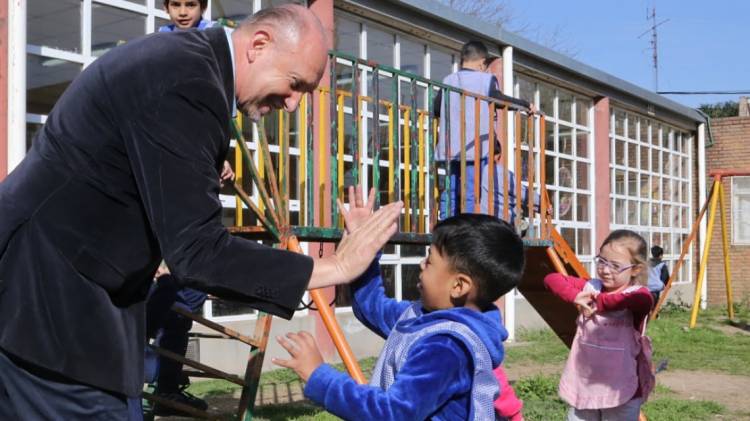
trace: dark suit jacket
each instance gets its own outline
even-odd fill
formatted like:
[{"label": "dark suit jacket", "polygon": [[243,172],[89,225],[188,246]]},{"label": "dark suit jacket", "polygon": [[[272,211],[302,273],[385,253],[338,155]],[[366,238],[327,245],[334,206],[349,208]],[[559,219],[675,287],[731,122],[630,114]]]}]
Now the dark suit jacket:
[{"label": "dark suit jacket", "polygon": [[131,396],[139,395],[142,387],[144,338],[144,298],[155,269],[163,256],[174,275],[190,286],[223,297],[244,301],[263,311],[290,318],[309,281],[313,261],[307,256],[266,248],[257,243],[230,236],[221,223],[218,179],[222,162],[227,155],[234,80],[229,47],[222,28],[148,36],[112,50],[83,71],[60,98],[24,161],[0,184],[0,348],[32,364],[41,366],[77,381]]}]

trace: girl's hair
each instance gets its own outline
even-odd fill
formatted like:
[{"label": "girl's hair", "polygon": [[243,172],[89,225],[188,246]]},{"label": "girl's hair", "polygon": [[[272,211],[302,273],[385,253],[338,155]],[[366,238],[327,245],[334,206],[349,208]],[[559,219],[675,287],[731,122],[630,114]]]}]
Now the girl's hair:
[{"label": "girl's hair", "polygon": [[605,246],[611,243],[617,242],[624,246],[629,251],[631,258],[631,263],[641,265],[641,270],[631,278],[635,283],[646,286],[648,280],[647,259],[648,248],[645,239],[634,231],[624,229],[620,229],[611,232],[603,242],[599,251]]}]

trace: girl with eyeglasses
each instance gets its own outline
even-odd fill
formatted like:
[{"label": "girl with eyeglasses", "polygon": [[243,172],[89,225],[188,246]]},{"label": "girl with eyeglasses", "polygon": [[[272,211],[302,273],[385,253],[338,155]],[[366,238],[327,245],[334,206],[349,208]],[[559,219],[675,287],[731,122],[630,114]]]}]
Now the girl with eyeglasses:
[{"label": "girl with eyeglasses", "polygon": [[577,330],[559,385],[559,394],[570,406],[567,419],[571,421],[597,421],[601,420],[638,421],[641,406],[653,387],[653,376],[650,370],[650,343],[642,334],[645,322],[653,303],[652,297],[646,286],[648,270],[647,263],[647,244],[641,236],[631,230],[615,230],[605,239],[595,259],[597,275],[596,279],[587,280],[555,273],[547,275],[544,280],[546,287],[563,300],[576,305],[580,313],[577,319]]}]

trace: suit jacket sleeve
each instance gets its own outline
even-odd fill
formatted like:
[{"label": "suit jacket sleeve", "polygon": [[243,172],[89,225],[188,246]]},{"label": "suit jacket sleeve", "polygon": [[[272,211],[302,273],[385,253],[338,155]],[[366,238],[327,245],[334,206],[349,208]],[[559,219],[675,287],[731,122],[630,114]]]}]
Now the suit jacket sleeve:
[{"label": "suit jacket sleeve", "polygon": [[124,124],[122,134],[143,206],[167,264],[174,275],[187,285],[224,297],[245,302],[260,310],[287,318],[291,317],[309,281],[312,270],[312,260],[304,255],[268,248],[257,243],[231,236],[221,222],[222,207],[218,198],[219,186],[219,170],[226,154],[229,117],[226,96],[209,78],[192,78],[174,85]]}]

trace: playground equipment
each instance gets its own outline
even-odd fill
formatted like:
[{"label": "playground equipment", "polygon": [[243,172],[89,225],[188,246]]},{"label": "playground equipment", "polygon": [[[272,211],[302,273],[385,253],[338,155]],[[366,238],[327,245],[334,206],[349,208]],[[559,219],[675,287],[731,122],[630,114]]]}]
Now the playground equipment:
[{"label": "playground equipment", "polygon": [[[269,242],[280,248],[302,253],[299,241],[321,243],[339,241],[344,224],[335,203],[348,185],[363,184],[377,188],[376,203],[403,200],[404,208],[398,232],[390,241],[397,244],[430,245],[429,229],[436,221],[440,192],[450,188],[451,165],[434,160],[439,124],[434,116],[433,99],[440,91],[449,109],[451,93],[460,97],[461,116],[468,107],[475,107],[474,157],[467,156],[465,118],[459,121],[461,137],[460,165],[461,197],[467,192],[467,162],[495,156],[495,142],[489,142],[485,156],[479,134],[480,107],[489,107],[489,138],[498,137],[502,150],[503,210],[494,209],[494,200],[487,200],[486,209],[481,206],[480,165],[474,166],[474,202],[471,210],[461,201],[460,211],[484,212],[510,219],[510,194],[515,196],[515,222],[518,232],[524,231],[527,267],[519,289],[564,342],[569,345],[575,333],[576,310],[547,294],[543,282],[544,275],[551,272],[573,273],[588,278],[586,270],[565,241],[554,228],[546,211],[550,203],[545,190],[545,138],[545,118],[517,105],[467,92],[396,69],[337,53],[330,53],[330,85],[303,97],[298,110],[291,114],[279,112],[257,125],[238,119],[233,126],[233,141],[236,181],[233,188],[237,200],[235,225],[229,230],[236,235]],[[252,338],[196,315],[176,309],[182,315],[217,332],[203,338],[227,338],[240,341],[251,347],[243,379],[193,361],[158,350],[161,355],[177,359],[195,370],[186,372],[191,376],[221,378],[242,386],[237,418],[251,420],[265,350],[271,325],[271,315],[259,314]],[[366,381],[329,304],[321,291],[311,291],[309,295],[326,327],[350,375],[360,384]],[[210,414],[145,394],[147,398],[203,418],[211,418]],[[535,194],[528,194],[527,203],[521,204],[522,185],[540,192],[539,215],[535,214]],[[495,183],[495,165],[489,165],[488,197],[492,198],[497,190]],[[509,192],[509,167],[514,168],[515,192]],[[293,199],[297,205],[292,212],[290,204]],[[365,87],[372,95],[361,94]],[[524,164],[528,170],[523,180]],[[524,223],[524,209],[529,223]]]},{"label": "playground equipment", "polygon": [[729,252],[729,243],[727,230],[726,217],[724,211],[724,192],[722,179],[737,176],[750,176],[750,171],[726,170],[717,170],[708,173],[714,180],[708,196],[693,224],[690,235],[683,245],[680,256],[676,262],[671,275],[659,300],[651,314],[651,320],[655,319],[667,297],[673,282],[690,248],[691,243],[696,239],[700,224],[710,204],[710,211],[704,248],[700,262],[689,327],[695,327],[699,310],[701,295],[708,259],[716,216],[717,202],[721,215],[722,244],[728,316],[731,321],[734,317],[731,281],[731,272]]}]

